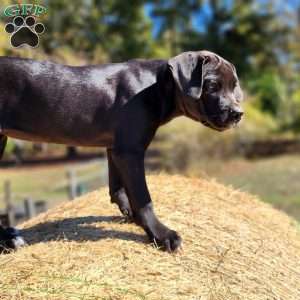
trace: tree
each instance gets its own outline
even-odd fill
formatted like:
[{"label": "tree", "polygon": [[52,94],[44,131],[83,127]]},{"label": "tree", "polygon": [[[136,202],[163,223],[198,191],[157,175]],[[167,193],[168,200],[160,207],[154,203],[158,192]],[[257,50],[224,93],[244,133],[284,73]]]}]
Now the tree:
[{"label": "tree", "polygon": [[152,0],[154,1],[149,1],[152,5],[152,17],[157,20],[161,23],[159,28],[157,37],[160,41],[164,41],[169,43],[169,45],[165,45],[170,47],[172,56],[178,54],[182,49],[181,45],[181,41],[184,35],[187,30],[191,30],[193,26],[192,21],[192,17],[194,13],[198,11],[201,7],[202,0],[189,0],[185,1],[177,0]]},{"label": "tree", "polygon": [[151,22],[145,15],[144,10],[143,1],[139,0],[130,1],[130,8],[128,8],[128,2],[115,0],[97,0],[87,1],[75,0],[71,2],[58,0],[48,0],[46,3],[49,13],[45,19],[47,30],[46,38],[43,39],[42,45],[49,54],[57,48],[66,45],[75,51],[84,53],[91,59],[98,56],[101,60],[118,61],[125,60],[134,57],[150,57],[152,53]]},{"label": "tree", "polygon": [[[247,75],[254,71],[270,66],[278,65],[279,61],[277,49],[285,45],[286,38],[290,29],[285,23],[274,7],[276,1],[261,2],[256,0],[238,0],[230,2],[219,0],[213,0],[201,5],[202,1],[193,0],[189,1],[170,0],[166,1],[160,0],[151,1],[153,6],[152,15],[154,19],[158,18],[161,23],[158,33],[158,39],[169,43],[166,47],[170,46],[173,50],[173,54],[188,50],[192,50],[207,49],[215,52],[234,62],[238,69],[240,74]],[[164,35],[170,33],[171,39],[163,39]],[[197,27],[197,21],[201,28]]]}]

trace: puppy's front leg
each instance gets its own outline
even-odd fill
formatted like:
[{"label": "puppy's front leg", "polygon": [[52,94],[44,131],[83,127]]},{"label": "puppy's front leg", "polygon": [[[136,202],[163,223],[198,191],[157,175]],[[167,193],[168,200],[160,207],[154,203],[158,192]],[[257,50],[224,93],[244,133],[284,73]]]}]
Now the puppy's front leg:
[{"label": "puppy's front leg", "polygon": [[170,229],[160,222],[154,213],[151,198],[146,184],[144,164],[144,153],[140,152],[116,151],[112,150],[112,159],[118,170],[119,171],[127,191],[133,212],[134,221],[139,225],[143,227],[150,239],[169,252],[175,251],[181,245],[181,238],[176,232]]},{"label": "puppy's front leg", "polygon": [[111,149],[107,149],[108,168],[109,174],[109,191],[112,203],[116,203],[118,206],[120,210],[123,215],[130,219],[132,218],[132,211],[129,200],[127,195],[120,175],[118,170],[115,165],[112,159]]}]

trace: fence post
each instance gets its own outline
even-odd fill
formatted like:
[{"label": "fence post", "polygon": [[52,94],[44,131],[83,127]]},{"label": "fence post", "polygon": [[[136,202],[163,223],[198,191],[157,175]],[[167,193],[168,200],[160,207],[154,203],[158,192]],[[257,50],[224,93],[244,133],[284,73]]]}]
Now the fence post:
[{"label": "fence post", "polygon": [[13,226],[15,225],[15,221],[14,208],[11,202],[11,182],[8,180],[7,179],[4,183],[4,201],[6,205],[6,210],[8,217],[8,224],[9,226]]},{"label": "fence post", "polygon": [[26,218],[29,219],[33,218],[35,215],[35,205],[32,199],[31,198],[27,198],[25,199],[24,200],[24,206],[25,210]]},{"label": "fence post", "polygon": [[72,200],[76,198],[77,194],[77,180],[75,170],[69,170],[67,171],[68,187],[68,191],[69,199]]},{"label": "fence post", "polygon": [[34,202],[35,214],[36,215],[41,213],[47,211],[47,202],[46,202],[42,200],[39,200]]}]

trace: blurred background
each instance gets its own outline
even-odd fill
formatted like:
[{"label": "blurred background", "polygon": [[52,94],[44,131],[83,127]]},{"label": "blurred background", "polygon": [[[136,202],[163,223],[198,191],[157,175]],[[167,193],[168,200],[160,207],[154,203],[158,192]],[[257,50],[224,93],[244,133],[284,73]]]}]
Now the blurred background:
[{"label": "blurred background", "polygon": [[[160,129],[148,152],[147,159],[148,172],[167,172],[199,177],[214,177],[220,182],[231,185],[238,189],[256,194],[262,199],[283,210],[300,220],[300,19],[300,2],[296,0],[226,0],[222,1],[180,0],[127,1],[117,0],[52,0],[33,2],[45,6],[48,12],[38,19],[45,24],[46,30],[40,38],[40,46],[35,49],[26,48],[15,49],[10,46],[9,35],[3,30],[7,19],[2,16],[0,26],[0,55],[16,56],[49,60],[72,65],[95,64],[110,62],[119,62],[134,58],[168,58],[184,51],[206,49],[217,53],[233,63],[236,67],[246,99],[244,106],[246,113],[243,121],[239,127],[224,133],[215,132],[182,116]],[[15,222],[27,215],[54,205],[58,202],[106,184],[107,169],[104,149],[84,149],[52,145],[38,145],[10,139],[1,165],[0,180],[0,208],[15,212]],[[18,1],[1,0],[2,11],[7,5],[18,3]]]}]

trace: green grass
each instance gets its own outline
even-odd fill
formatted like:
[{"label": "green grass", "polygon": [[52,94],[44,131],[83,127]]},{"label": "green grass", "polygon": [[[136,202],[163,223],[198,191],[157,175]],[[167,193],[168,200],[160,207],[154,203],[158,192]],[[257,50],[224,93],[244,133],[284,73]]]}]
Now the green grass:
[{"label": "green grass", "polygon": [[271,158],[267,158],[258,160],[248,160],[242,159],[230,160],[226,162],[222,161],[208,161],[200,163],[200,171],[194,170],[190,172],[194,174],[213,176],[217,178],[220,182],[231,185],[236,188],[245,191],[258,195],[261,199],[272,204],[276,207],[281,209],[300,220],[300,157],[296,155],[288,155]]},{"label": "green grass", "polygon": [[[79,178],[86,175],[99,173],[99,177],[94,180],[99,187],[101,183],[101,172],[103,172],[103,163],[99,160],[94,160],[90,162],[60,164],[53,166],[47,166],[27,167],[7,169],[2,169],[0,173],[0,208],[4,208],[3,191],[4,182],[8,180],[11,182],[11,188],[13,196],[12,196],[14,203],[18,203],[28,196],[35,200],[44,200],[48,202],[50,207],[60,201],[67,199],[68,195],[66,186],[67,180],[67,171],[71,169],[75,170],[76,174]],[[91,185],[89,181],[89,185],[86,184],[88,190]],[[92,185],[94,189],[95,184]]]},{"label": "green grass", "polygon": [[[192,169],[187,172],[188,175],[197,176],[204,176],[215,177],[218,181],[227,185],[231,185],[240,190],[249,192],[257,195],[264,201],[268,202],[281,209],[300,220],[300,157],[296,155],[288,155],[251,161],[243,159],[237,159],[225,161],[219,161],[215,159],[207,159],[195,162]],[[67,170],[74,169],[79,177],[99,172],[99,178],[86,185],[85,192],[100,187],[101,183],[100,177],[103,170],[103,163],[97,159],[93,161],[84,163],[72,163],[50,166],[26,168],[2,169],[0,173],[0,192],[3,196],[3,182],[10,179],[15,202],[21,201],[26,197],[30,197],[36,200],[44,200],[48,201],[50,207],[68,197],[67,190],[65,186]],[[4,204],[0,194],[0,208],[3,208]]]}]

